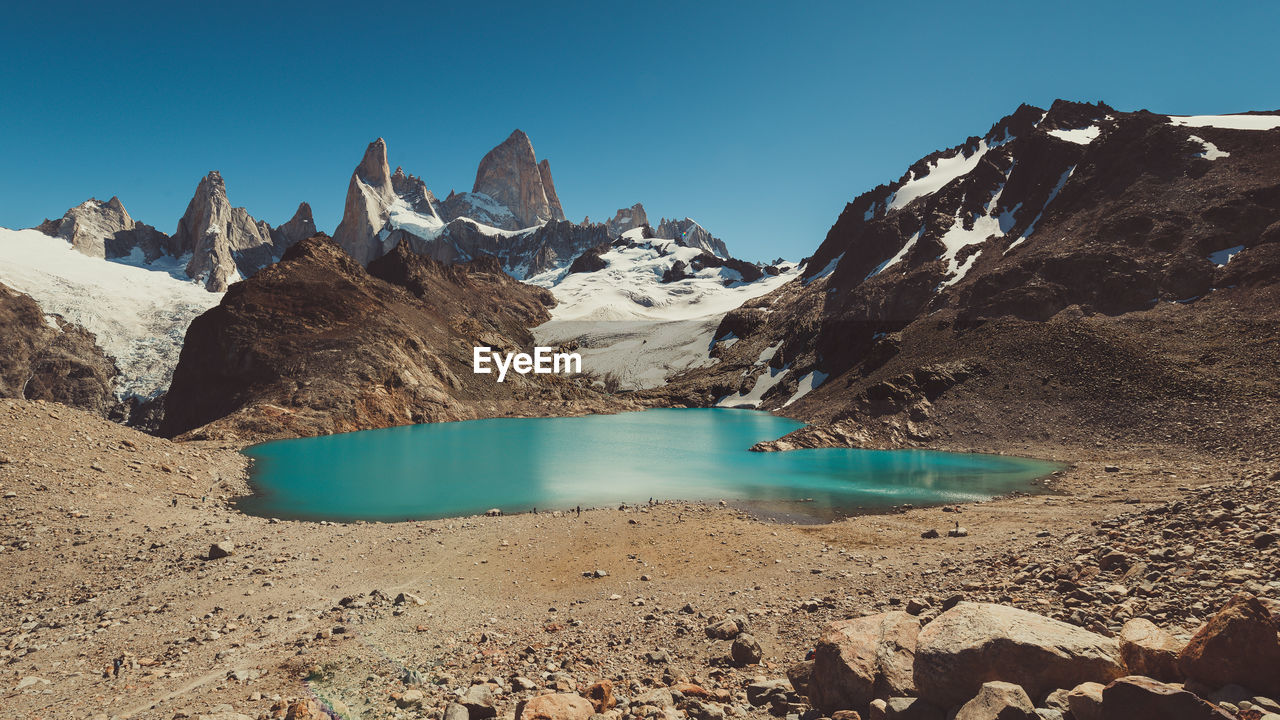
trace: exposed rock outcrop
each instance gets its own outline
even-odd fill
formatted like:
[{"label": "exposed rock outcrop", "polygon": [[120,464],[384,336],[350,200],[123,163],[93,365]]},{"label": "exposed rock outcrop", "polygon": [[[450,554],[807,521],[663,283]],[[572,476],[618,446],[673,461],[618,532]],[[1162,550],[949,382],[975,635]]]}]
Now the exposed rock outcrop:
[{"label": "exposed rock outcrop", "polygon": [[717,238],[695,221],[687,217],[680,220],[662,218],[655,232],[658,237],[675,239],[687,246],[703,250],[708,253],[724,258],[730,257],[727,247],[721,239]]},{"label": "exposed rock outcrop", "polygon": [[[1276,384],[1256,385],[1248,368],[1268,365],[1256,338],[1276,338],[1279,255],[1280,209],[1278,131],[1184,126],[1166,116],[1060,101],[1047,110],[1023,105],[984,134],[920,159],[897,180],[854,197],[805,266],[804,277],[727,315],[716,337],[737,337],[713,367],[688,372],[665,388],[666,400],[707,406],[765,372],[757,360],[765,349],[780,345],[771,369],[787,367],[760,404],[810,423],[776,446],[895,446],[945,441],[964,446],[983,437],[1038,439],[1105,432],[1112,437],[1182,437],[1186,428],[1244,407],[1244,424],[1262,436],[1275,417]],[[923,402],[866,403],[872,395],[919,369],[955,362],[975,363],[990,370]],[[1208,160],[1202,142],[1211,142],[1225,154]],[[1212,367],[1196,358],[1221,358]]]},{"label": "exposed rock outcrop", "polygon": [[396,197],[388,162],[385,141],[379,137],[368,146],[362,159],[352,174],[345,201],[343,217],[334,233],[333,240],[364,266],[386,251],[377,237],[387,220],[390,207]]},{"label": "exposed rock outcrop", "polygon": [[102,202],[92,198],[69,210],[58,220],[46,220],[36,228],[46,234],[66,240],[78,251],[89,256],[104,258],[115,258],[129,256],[135,247],[141,249],[145,261],[152,261],[164,251],[168,236],[151,226],[133,220],[117,196],[113,196],[109,201]]},{"label": "exposed rock outcrop", "polygon": [[611,235],[618,236],[629,230],[650,224],[645,209],[641,203],[637,203],[630,207],[617,210],[613,218],[605,222]]},{"label": "exposed rock outcrop", "polygon": [[310,205],[306,202],[302,202],[291,219],[271,231],[273,246],[272,251],[274,256],[278,258],[293,245],[308,237],[315,235],[317,231]]},{"label": "exposed rock outcrop", "polygon": [[472,192],[488,196],[510,210],[517,225],[506,229],[516,229],[533,226],[552,220],[566,220],[551,180],[549,165],[539,166],[530,140],[524,132],[516,129],[505,141],[494,148],[481,160]]},{"label": "exposed rock outcrop", "polygon": [[202,437],[251,438],[313,435],[414,423],[464,419],[510,413],[564,413],[615,406],[577,379],[548,375],[510,375],[499,385],[493,375],[472,374],[473,346],[484,345],[507,352],[532,344],[528,328],[546,320],[552,299],[547,291],[520,283],[503,274],[493,258],[448,266],[417,254],[403,244],[365,269],[326,236],[319,235],[294,245],[279,263],[232,287],[219,305],[192,322],[167,398],[162,434],[171,436],[186,433]]},{"label": "exposed rock outcrop", "polygon": [[201,180],[169,244],[169,254],[179,258],[190,253],[191,258],[186,267],[188,276],[200,281],[211,291],[221,292],[242,276],[249,276],[272,261],[273,248],[271,227],[264,221],[255,220],[243,207],[232,207],[227,196],[225,182],[216,169]]},{"label": "exposed rock outcrop", "polygon": [[0,397],[49,400],[84,409],[105,417],[115,403],[111,381],[117,373],[114,362],[101,350],[92,334],[60,317],[48,317],[31,297],[0,284]]},{"label": "exposed rock outcrop", "polygon": [[538,163],[539,175],[547,197],[552,218],[559,219],[567,219],[565,215],[559,198],[558,198],[552,177],[548,160],[544,159]]}]

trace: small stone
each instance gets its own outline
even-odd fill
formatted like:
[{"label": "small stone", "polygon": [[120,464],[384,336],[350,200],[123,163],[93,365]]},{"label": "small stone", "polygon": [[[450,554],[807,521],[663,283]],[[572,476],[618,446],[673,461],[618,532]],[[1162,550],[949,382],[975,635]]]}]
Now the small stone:
[{"label": "small stone", "polygon": [[228,557],[234,554],[234,544],[228,541],[220,541],[212,544],[208,550],[207,557],[210,560],[214,560]]},{"label": "small stone", "polygon": [[762,659],[763,652],[758,642],[750,634],[742,633],[735,638],[730,649],[730,656],[734,665],[740,667],[759,663]]},{"label": "small stone", "polygon": [[456,702],[451,702],[446,705],[444,712],[443,720],[469,720],[469,714],[466,707]]}]

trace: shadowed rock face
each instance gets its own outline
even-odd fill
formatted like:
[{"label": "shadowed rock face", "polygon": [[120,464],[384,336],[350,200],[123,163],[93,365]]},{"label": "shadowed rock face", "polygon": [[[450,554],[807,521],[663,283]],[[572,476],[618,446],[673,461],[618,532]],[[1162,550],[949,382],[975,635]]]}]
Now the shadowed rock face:
[{"label": "shadowed rock face", "polygon": [[93,334],[60,318],[54,319],[55,329],[31,297],[0,284],[0,397],[54,401],[84,409],[105,417],[115,403],[111,385],[117,370],[114,363],[97,345]]},{"label": "shadowed rock face", "polygon": [[231,287],[219,305],[192,322],[166,401],[162,434],[233,438],[304,436],[413,423],[465,419],[512,413],[564,414],[608,407],[606,400],[574,379],[545,375],[510,376],[500,385],[493,376],[472,373],[473,346],[484,345],[510,353],[533,342],[528,328],[547,320],[553,299],[547,291],[511,280],[493,258],[448,266],[416,254],[403,243],[365,269],[326,236],[318,235],[294,245],[280,262]]},{"label": "shadowed rock face", "polygon": [[549,164],[538,165],[531,142],[526,134],[517,129],[502,143],[493,149],[481,160],[472,192],[487,195],[508,208],[518,224],[512,229],[529,227],[551,220],[564,220],[565,216],[551,180]]},{"label": "shadowed rock face", "polygon": [[[1023,105],[984,135],[920,159],[899,180],[862,194],[849,203],[805,268],[805,277],[728,314],[717,336],[735,335],[737,343],[712,350],[719,363],[676,379],[666,390],[668,400],[705,405],[739,391],[770,368],[788,368],[761,403],[815,423],[780,445],[890,445],[935,442],[968,428],[1026,438],[1060,436],[1085,428],[1142,434],[1163,426],[1204,423],[1231,407],[1249,407],[1244,425],[1262,427],[1278,391],[1273,379],[1254,378],[1248,369],[1268,365],[1258,342],[1276,337],[1280,270],[1280,131],[1181,126],[1164,116],[1061,101],[1046,110]],[[965,378],[939,394],[925,391],[913,378],[947,367],[966,367]],[[801,380],[813,372],[826,377],[821,387],[800,398]],[[768,364],[757,361],[763,350],[777,345]],[[1225,249],[1242,248],[1227,263]]]}]

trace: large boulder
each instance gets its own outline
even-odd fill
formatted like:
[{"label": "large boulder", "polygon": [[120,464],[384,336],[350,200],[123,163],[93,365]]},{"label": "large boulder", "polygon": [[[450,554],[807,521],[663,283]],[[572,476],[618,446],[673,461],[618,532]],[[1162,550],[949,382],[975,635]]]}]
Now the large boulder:
[{"label": "large boulder", "polygon": [[1034,705],[1022,687],[1011,683],[996,681],[983,684],[977,695],[963,705],[955,716],[955,720],[1036,720]]},{"label": "large boulder", "polygon": [[985,683],[993,681],[1011,682],[1020,686],[1032,697],[1038,698],[1057,688],[1072,688],[1084,682],[1108,682],[1124,674],[1116,641],[1069,624],[1019,609],[993,604],[961,602],[925,626],[919,633],[914,658],[914,680],[919,696],[945,707],[961,704],[975,696]]},{"label": "large boulder", "polygon": [[521,704],[516,713],[516,720],[588,720],[594,712],[593,704],[579,695],[568,693],[557,693],[537,696]]},{"label": "large boulder", "polygon": [[1277,634],[1276,620],[1257,598],[1248,594],[1239,594],[1230,599],[1222,609],[1201,627],[1178,656],[1178,667],[1186,677],[1214,688],[1232,684],[1243,685],[1270,697],[1280,694],[1280,638]]},{"label": "large boulder", "polygon": [[1150,678],[1139,676],[1129,676],[1114,681],[1102,691],[1102,720],[1227,720],[1233,716],[1176,685],[1165,684]]},{"label": "large boulder", "polygon": [[1177,681],[1182,678],[1177,666],[1178,655],[1185,645],[1170,634],[1150,621],[1142,618],[1135,618],[1126,622],[1119,633],[1119,645],[1122,658],[1129,673],[1148,677],[1167,682]]},{"label": "large boulder", "polygon": [[828,626],[816,647],[808,695],[813,706],[828,715],[838,710],[864,710],[874,698],[915,695],[915,688],[912,679],[912,668],[920,626],[917,618],[900,611],[835,622]]}]

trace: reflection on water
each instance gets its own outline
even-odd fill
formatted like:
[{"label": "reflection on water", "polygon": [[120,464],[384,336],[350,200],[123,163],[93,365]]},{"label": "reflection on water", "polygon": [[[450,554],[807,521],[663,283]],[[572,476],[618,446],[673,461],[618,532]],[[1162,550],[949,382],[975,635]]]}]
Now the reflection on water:
[{"label": "reflection on water", "polygon": [[727,500],[771,512],[823,519],[905,503],[922,504],[975,500],[1030,487],[1030,482],[1056,469],[1051,463],[1010,457],[907,450],[810,449],[779,453],[754,453],[747,450],[758,441],[780,437],[803,424],[754,410],[680,409],[568,418],[498,419],[410,426],[268,443],[245,450],[254,460],[251,478],[257,494],[240,502],[242,511],[265,516],[338,520],[390,520],[434,518],[476,514],[497,506],[505,512],[613,505],[658,500]]}]

